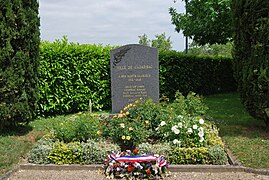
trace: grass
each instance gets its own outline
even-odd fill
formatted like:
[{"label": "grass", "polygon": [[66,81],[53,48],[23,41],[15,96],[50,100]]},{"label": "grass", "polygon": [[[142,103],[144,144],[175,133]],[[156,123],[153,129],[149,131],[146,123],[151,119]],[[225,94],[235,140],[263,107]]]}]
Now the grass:
[{"label": "grass", "polygon": [[[240,102],[239,95],[236,93],[231,93],[229,94],[223,94],[213,95],[205,98],[205,102],[209,108],[207,116],[218,124],[220,128],[220,134],[228,147],[244,166],[255,168],[264,168],[269,169],[269,133],[265,131],[263,122],[252,118],[244,109]],[[31,148],[34,143],[53,127],[55,127],[66,119],[71,117],[72,115],[67,116],[58,116],[53,118],[39,119],[31,122],[29,126],[21,127],[11,132],[0,132],[0,175],[12,169],[17,163],[18,165],[20,159],[27,156],[27,153]]]},{"label": "grass", "polygon": [[230,93],[228,94],[223,94],[213,95],[205,98],[205,102],[209,108],[207,115],[214,121],[219,125],[220,130],[220,134],[225,142],[227,146],[244,166],[248,167],[257,168],[262,168],[269,169],[269,133],[265,131],[265,126],[263,121],[257,120],[251,117],[244,109],[244,108],[240,102],[239,93]]}]

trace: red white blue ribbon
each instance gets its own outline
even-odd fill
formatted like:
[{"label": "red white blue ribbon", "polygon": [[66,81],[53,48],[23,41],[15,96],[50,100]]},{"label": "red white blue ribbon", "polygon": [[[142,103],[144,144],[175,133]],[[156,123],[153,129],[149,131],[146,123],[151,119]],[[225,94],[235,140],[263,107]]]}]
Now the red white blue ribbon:
[{"label": "red white blue ribbon", "polygon": [[110,154],[108,157],[108,159],[116,161],[122,163],[134,163],[147,162],[156,161],[157,166],[162,167],[167,167],[168,165],[167,159],[166,161],[163,154],[158,157],[151,155],[132,156],[119,156],[119,154]]}]

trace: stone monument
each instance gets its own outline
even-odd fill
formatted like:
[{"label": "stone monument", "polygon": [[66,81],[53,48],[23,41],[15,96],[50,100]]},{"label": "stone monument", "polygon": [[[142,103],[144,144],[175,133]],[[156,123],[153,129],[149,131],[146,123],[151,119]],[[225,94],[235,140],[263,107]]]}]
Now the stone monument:
[{"label": "stone monument", "polygon": [[110,51],[110,57],[111,79],[112,107],[112,113],[118,113],[122,109],[128,104],[133,103],[138,99],[142,98],[143,99],[151,98],[155,102],[159,102],[159,73],[158,52],[157,48],[154,48],[142,45],[136,44],[129,44],[121,47]]}]

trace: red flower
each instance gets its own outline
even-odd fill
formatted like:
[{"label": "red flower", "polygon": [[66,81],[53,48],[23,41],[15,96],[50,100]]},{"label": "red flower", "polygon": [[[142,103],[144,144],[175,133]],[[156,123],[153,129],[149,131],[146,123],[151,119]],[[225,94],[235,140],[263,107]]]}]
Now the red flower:
[{"label": "red flower", "polygon": [[132,165],[128,165],[127,170],[128,172],[132,172],[133,170],[133,169]]},{"label": "red flower", "polygon": [[149,176],[150,176],[151,172],[150,169],[147,169],[146,171],[146,175]]},{"label": "red flower", "polygon": [[134,154],[138,154],[139,150],[140,149],[135,148],[133,151]]}]

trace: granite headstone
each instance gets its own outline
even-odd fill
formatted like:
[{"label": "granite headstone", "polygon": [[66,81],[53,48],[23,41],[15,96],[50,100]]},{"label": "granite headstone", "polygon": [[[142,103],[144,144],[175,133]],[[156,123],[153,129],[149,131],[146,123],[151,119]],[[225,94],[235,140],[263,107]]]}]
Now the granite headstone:
[{"label": "granite headstone", "polygon": [[143,99],[151,98],[155,102],[159,102],[159,73],[158,52],[157,48],[154,48],[142,45],[136,44],[129,44],[121,47],[110,51],[111,82],[112,104],[112,113],[118,113],[122,109],[128,104],[133,103],[138,99],[142,98]]}]

